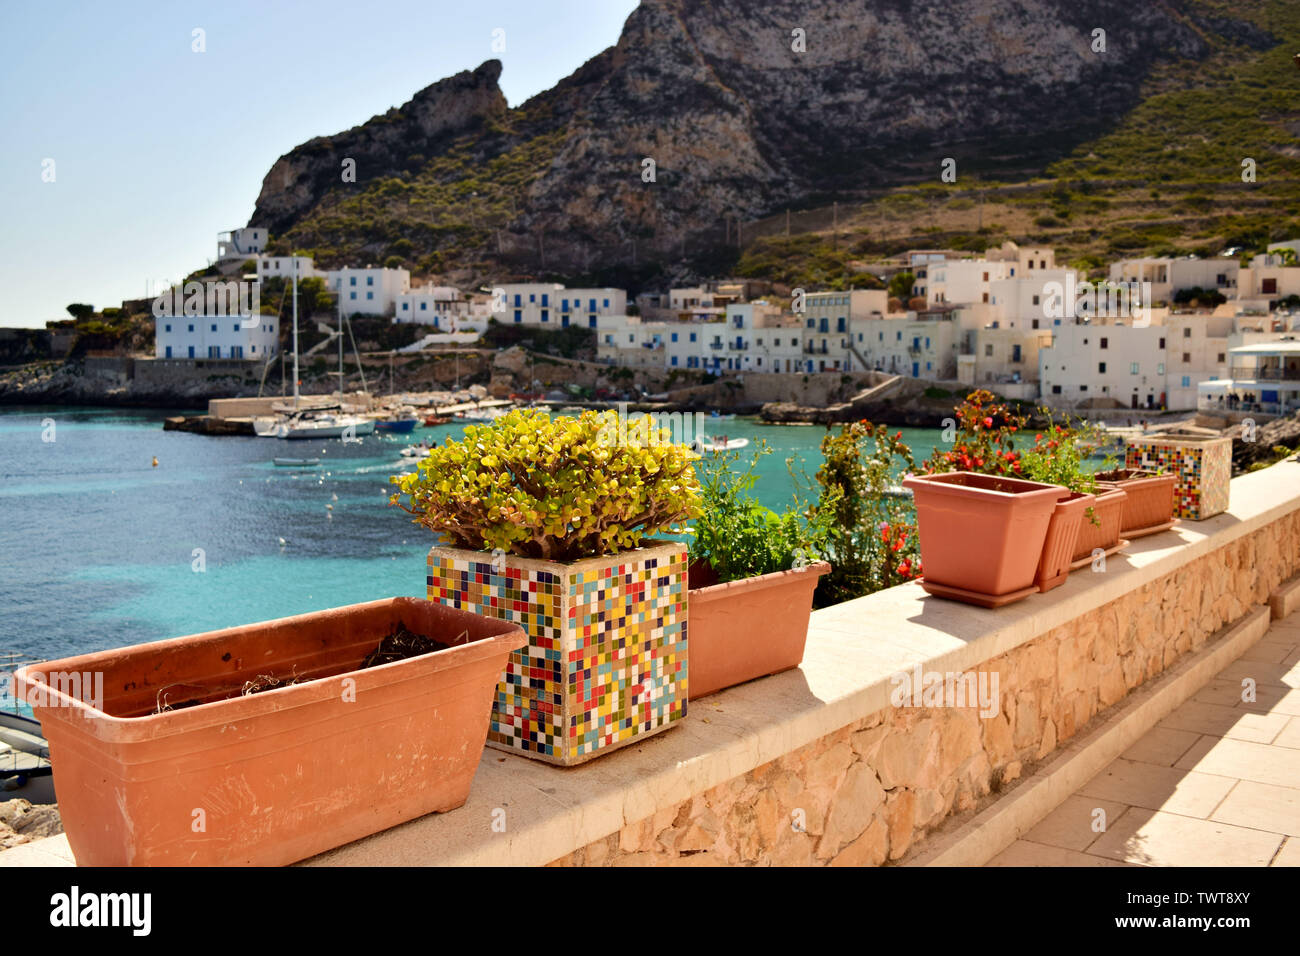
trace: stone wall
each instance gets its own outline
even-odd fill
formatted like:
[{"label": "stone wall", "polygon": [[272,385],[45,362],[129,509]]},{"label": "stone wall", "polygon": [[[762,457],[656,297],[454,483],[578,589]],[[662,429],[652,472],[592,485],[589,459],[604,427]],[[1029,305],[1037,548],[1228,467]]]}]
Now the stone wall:
[{"label": "stone wall", "polygon": [[902,859],[931,830],[951,815],[974,810],[1082,730],[1090,721],[1268,599],[1269,591],[1300,571],[1300,511],[1295,511],[979,666],[980,672],[998,673],[999,713],[983,718],[974,707],[885,708],[797,750],[577,850],[551,865],[820,865],[878,865]]}]

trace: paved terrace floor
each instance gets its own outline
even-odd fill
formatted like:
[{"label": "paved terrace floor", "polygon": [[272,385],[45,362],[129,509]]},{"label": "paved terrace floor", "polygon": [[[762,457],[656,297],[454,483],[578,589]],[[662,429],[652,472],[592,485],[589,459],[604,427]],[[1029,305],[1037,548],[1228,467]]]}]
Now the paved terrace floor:
[{"label": "paved terrace floor", "polygon": [[[995,866],[1300,866],[1300,611],[1274,623],[1264,637],[1022,837],[988,863]],[[1243,701],[1243,680],[1255,680],[1254,701]]]}]

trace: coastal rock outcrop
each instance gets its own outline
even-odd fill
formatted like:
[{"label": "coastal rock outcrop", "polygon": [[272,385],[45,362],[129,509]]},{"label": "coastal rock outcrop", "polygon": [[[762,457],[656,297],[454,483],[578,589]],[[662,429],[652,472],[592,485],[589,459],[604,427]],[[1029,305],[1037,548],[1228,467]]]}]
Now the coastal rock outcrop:
[{"label": "coastal rock outcrop", "polygon": [[[281,157],[267,175],[251,221],[295,242],[352,259],[391,251],[430,268],[473,272],[503,261],[516,270],[581,272],[687,260],[691,250],[723,245],[740,221],[867,190],[937,179],[943,158],[955,158],[960,177],[976,159],[988,175],[1022,176],[1102,131],[1141,100],[1143,81],[1158,63],[1206,56],[1216,35],[1257,46],[1271,39],[1225,18],[1211,31],[1190,0],[1145,5],[1113,0],[830,0],[643,0],[628,18],[618,41],[558,84],[515,108],[508,108],[497,84],[502,64],[493,60],[424,89],[408,102],[345,132],[310,140]],[[341,182],[341,162],[356,159],[356,182]]]}]

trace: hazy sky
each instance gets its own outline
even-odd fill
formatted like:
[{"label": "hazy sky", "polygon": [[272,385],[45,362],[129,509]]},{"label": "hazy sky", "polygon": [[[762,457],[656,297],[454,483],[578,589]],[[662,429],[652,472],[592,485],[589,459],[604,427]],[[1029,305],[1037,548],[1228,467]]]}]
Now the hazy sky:
[{"label": "hazy sky", "polygon": [[[0,2],[0,326],[42,326],[48,318],[66,318],[69,302],[90,302],[98,308],[145,295],[148,282],[182,277],[216,255],[216,234],[248,222],[264,176],[277,158],[304,140],[349,128],[402,103],[428,84],[496,56],[504,62],[501,85],[511,106],[548,87],[616,40],[636,0],[371,0],[367,2],[275,0],[37,3]],[[204,29],[205,53],[192,51],[194,28]],[[492,33],[505,29],[505,51],[493,53]],[[53,183],[42,179],[53,159]]]}]

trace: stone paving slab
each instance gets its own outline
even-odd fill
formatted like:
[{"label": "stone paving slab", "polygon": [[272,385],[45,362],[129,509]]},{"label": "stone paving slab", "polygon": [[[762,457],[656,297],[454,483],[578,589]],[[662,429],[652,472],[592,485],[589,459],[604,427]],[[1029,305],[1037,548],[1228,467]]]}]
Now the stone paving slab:
[{"label": "stone paving slab", "polygon": [[1267,634],[1012,845],[989,861],[989,866],[1300,866],[1300,614],[1272,623]]}]

